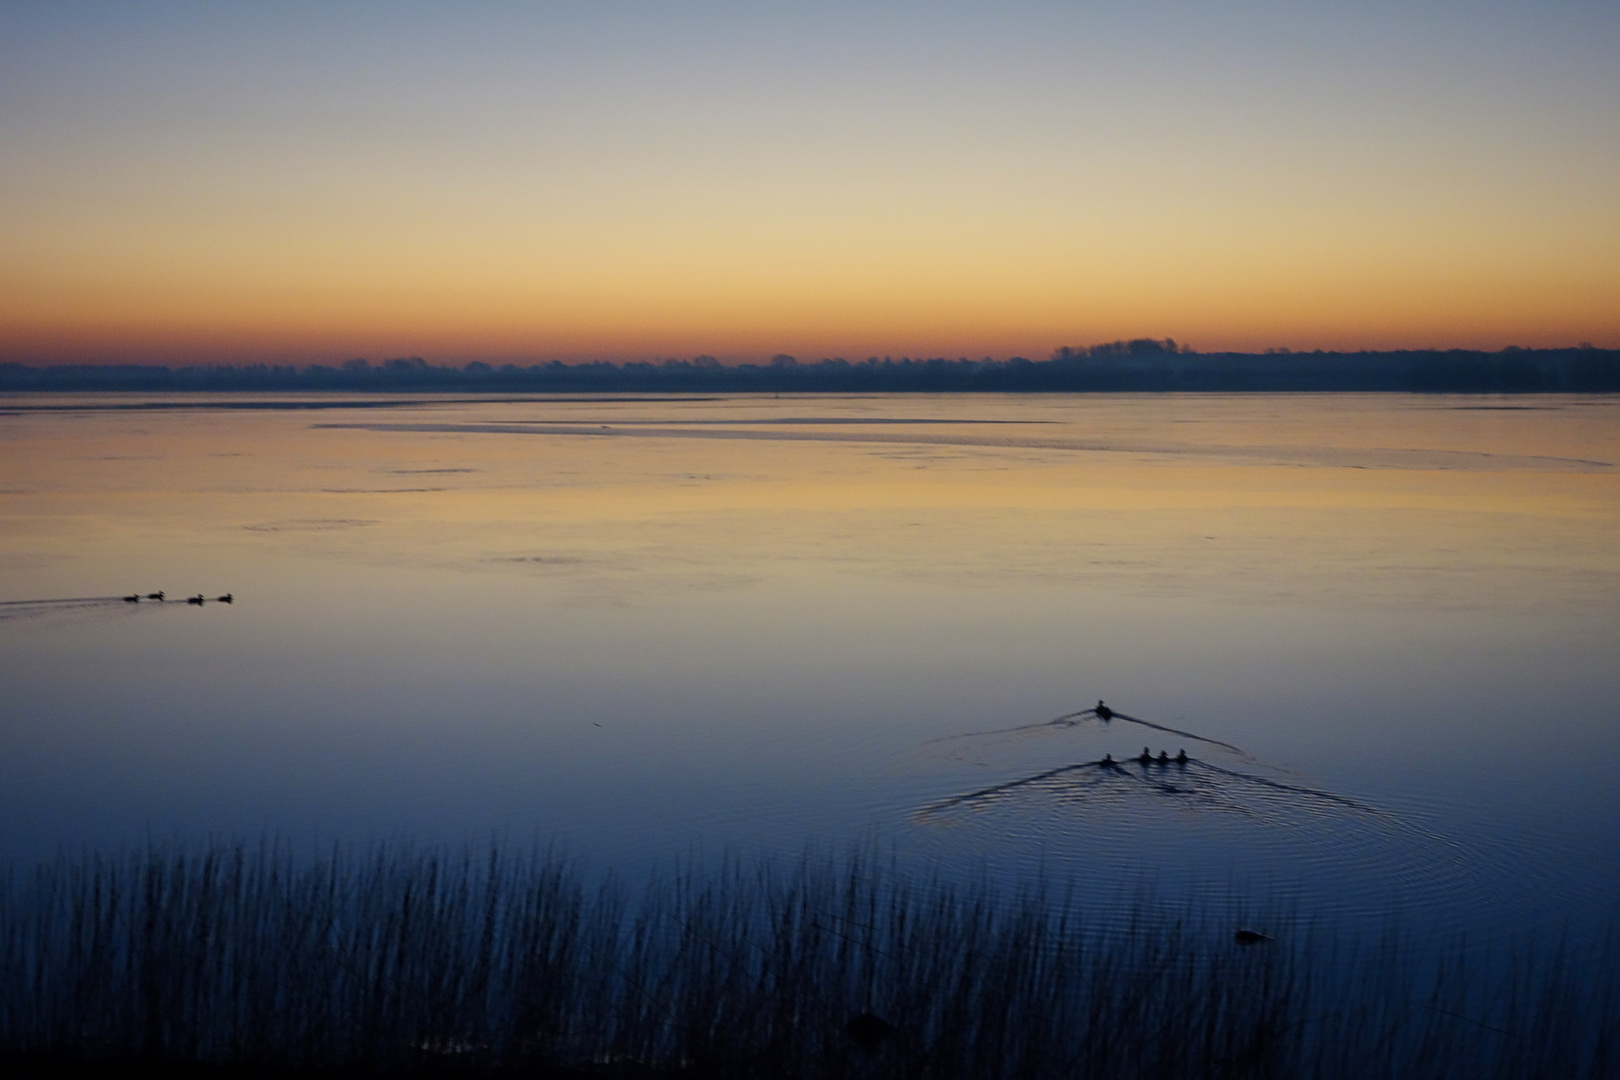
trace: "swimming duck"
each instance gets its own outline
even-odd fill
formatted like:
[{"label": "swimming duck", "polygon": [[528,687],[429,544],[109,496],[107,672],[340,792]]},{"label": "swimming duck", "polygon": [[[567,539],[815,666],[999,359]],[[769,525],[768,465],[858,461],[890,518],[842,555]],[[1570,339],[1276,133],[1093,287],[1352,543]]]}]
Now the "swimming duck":
[{"label": "swimming duck", "polygon": [[233,602],[233,595],[229,593],[218,597],[217,596],[217,601],[229,604]]},{"label": "swimming duck", "polygon": [[1183,747],[1179,752],[1177,756],[1174,760],[1179,764],[1186,764],[1188,760],[1188,757]]},{"label": "swimming duck", "polygon": [[1105,721],[1111,720],[1114,714],[1112,709],[1105,704],[1100,698],[1094,710],[1095,715]]},{"label": "swimming duck", "polygon": [[188,604],[198,605],[199,606],[205,603],[206,598],[202,593],[187,599]]},{"label": "swimming duck", "polygon": [[1099,763],[1103,768],[1114,768],[1116,764],[1112,758],[1111,754],[1105,754],[1105,758]]},{"label": "swimming duck", "polygon": [[147,599],[156,600],[162,602],[165,598],[165,593],[160,590],[158,592],[147,594]]},{"label": "swimming duck", "polygon": [[1167,751],[1161,750],[1156,761],[1161,765],[1169,764],[1169,757]]},{"label": "swimming duck", "polygon": [[1143,765],[1147,765],[1151,763],[1153,759],[1149,748],[1145,746],[1137,761]]},{"label": "swimming duck", "polygon": [[133,594],[131,595],[121,598],[126,602],[135,603],[139,603],[141,598],[138,594]]}]

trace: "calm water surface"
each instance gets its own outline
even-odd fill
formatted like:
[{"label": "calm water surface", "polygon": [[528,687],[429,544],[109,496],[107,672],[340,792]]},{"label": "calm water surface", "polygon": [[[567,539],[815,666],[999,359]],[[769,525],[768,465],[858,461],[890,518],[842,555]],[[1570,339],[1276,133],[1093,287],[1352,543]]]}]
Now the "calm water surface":
[{"label": "calm water surface", "polygon": [[[1349,917],[1401,915],[1442,926],[1605,925],[1620,881],[1620,716],[1620,402],[1612,398],[1272,396],[947,396],[534,399],[264,397],[0,397],[0,827],[0,847],[14,863],[74,850],[275,834],[298,846],[368,840],[556,842],[592,864],[632,875],[676,859],[870,845],[920,867],[1050,878],[1102,905],[1142,887]],[[953,802],[948,800],[1075,763],[1139,755],[1144,745],[1194,756],[1189,768],[1083,768]],[[1120,721],[1041,725],[1102,699],[1133,716],[1239,747],[1243,753]],[[169,603],[96,599],[164,589]],[[235,603],[174,603],[200,591]]]}]

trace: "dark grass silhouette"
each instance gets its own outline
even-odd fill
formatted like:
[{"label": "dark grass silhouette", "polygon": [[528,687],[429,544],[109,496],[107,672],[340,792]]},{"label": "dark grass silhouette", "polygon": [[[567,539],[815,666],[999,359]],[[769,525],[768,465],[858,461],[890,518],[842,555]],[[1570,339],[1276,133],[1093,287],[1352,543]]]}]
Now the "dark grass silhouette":
[{"label": "dark grass silhouette", "polygon": [[1493,958],[1459,948],[1441,960],[1395,930],[1369,944],[1271,919],[1263,946],[1237,945],[1229,918],[1145,899],[1108,930],[1089,929],[1068,902],[1039,887],[1016,892],[908,878],[870,858],[750,864],[732,860],[716,873],[675,873],[633,896],[612,882],[592,887],[569,864],[551,857],[378,848],[306,864],[270,844],[61,860],[7,881],[0,913],[0,1066],[107,1076],[140,1069],[178,1075],[522,1073],[527,1076],[860,1077],[1358,1077],[1609,1076],[1620,1063],[1620,977],[1612,944],[1595,954],[1524,940]]}]

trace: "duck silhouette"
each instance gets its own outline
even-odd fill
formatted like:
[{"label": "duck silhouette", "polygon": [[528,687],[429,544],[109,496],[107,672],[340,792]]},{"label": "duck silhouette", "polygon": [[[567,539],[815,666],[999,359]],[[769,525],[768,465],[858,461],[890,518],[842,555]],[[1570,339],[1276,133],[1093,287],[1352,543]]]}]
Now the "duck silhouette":
[{"label": "duck silhouette", "polygon": [[1153,758],[1149,748],[1145,746],[1141,754],[1138,758],[1139,763],[1143,765],[1152,764]]},{"label": "duck silhouette", "polygon": [[1157,759],[1158,764],[1165,765],[1169,763],[1169,758],[1167,751],[1161,750]]},{"label": "duck silhouette", "polygon": [[140,594],[133,594],[121,598],[126,602],[135,603],[139,603],[141,599]]},{"label": "duck silhouette", "polygon": [[156,600],[162,602],[165,598],[165,592],[160,590],[154,593],[147,594],[147,599]]},{"label": "duck silhouette", "polygon": [[206,599],[204,595],[199,593],[198,595],[188,598],[186,603],[200,606],[205,603]]},{"label": "duck silhouette", "polygon": [[217,596],[217,601],[229,604],[233,602],[233,595],[229,593],[218,597]]},{"label": "duck silhouette", "polygon": [[1188,757],[1183,747],[1179,752],[1176,758],[1174,759],[1176,763],[1182,765],[1186,764],[1188,760]]},{"label": "duck silhouette", "polygon": [[860,1049],[869,1053],[875,1050],[897,1030],[894,1025],[881,1017],[869,1012],[861,1012],[852,1017],[845,1027],[845,1035]]},{"label": "duck silhouette", "polygon": [[1097,717],[1105,721],[1110,721],[1114,714],[1112,709],[1105,704],[1103,700],[1099,699],[1097,705],[1093,711]]}]

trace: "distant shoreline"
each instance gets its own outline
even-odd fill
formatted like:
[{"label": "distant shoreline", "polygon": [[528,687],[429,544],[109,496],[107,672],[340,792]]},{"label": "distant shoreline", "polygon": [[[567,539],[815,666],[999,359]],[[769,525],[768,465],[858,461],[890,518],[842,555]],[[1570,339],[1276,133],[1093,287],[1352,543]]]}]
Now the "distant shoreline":
[{"label": "distant shoreline", "polygon": [[601,394],[635,393],[1140,392],[1620,393],[1620,350],[1599,348],[1329,352],[1201,353],[1178,350],[1145,340],[1083,349],[1059,349],[1049,360],[912,358],[825,359],[808,363],[780,355],[767,364],[722,365],[707,356],[691,360],[493,365],[475,361],[462,367],[440,366],[415,357],[373,363],[357,359],[341,365],[275,366],[49,365],[0,364],[0,392],[214,391],[328,391]]}]

